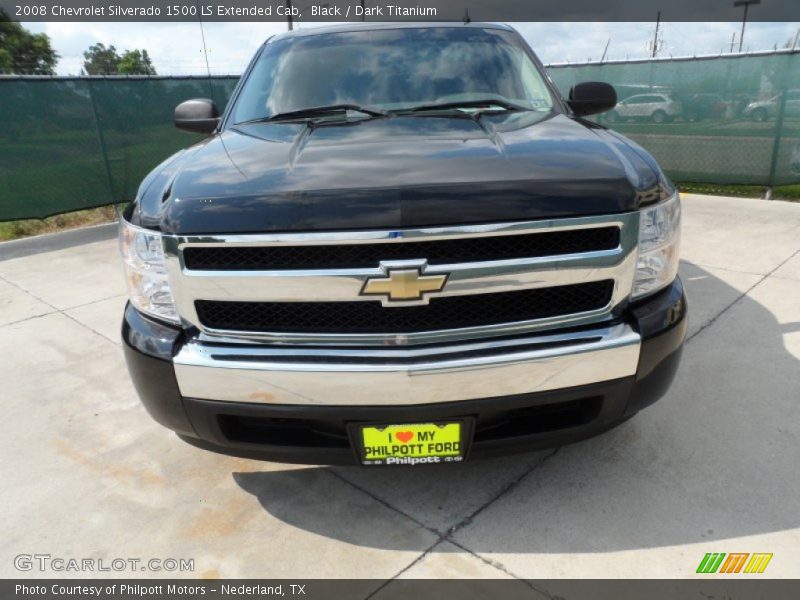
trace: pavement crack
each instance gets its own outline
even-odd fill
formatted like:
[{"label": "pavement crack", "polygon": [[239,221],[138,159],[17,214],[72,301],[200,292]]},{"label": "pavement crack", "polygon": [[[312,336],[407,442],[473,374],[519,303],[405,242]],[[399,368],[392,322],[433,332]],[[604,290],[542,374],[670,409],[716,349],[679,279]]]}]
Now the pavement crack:
[{"label": "pavement crack", "polygon": [[[38,317],[55,314],[57,313],[62,315],[102,338],[102,339],[111,343],[116,347],[120,347],[118,343],[72,316],[66,311],[77,307],[62,310],[51,303],[33,293],[29,290],[10,280],[0,275],[0,280],[14,287],[52,309],[52,311]],[[29,318],[14,323],[24,322],[31,319]],[[110,299],[111,298],[105,298],[97,301],[97,302]],[[93,304],[95,302],[90,302],[85,305]]]},{"label": "pavement crack", "polygon": [[33,315],[25,318],[10,322],[0,325],[0,329],[13,325],[24,323],[29,321],[58,313],[55,309],[41,314]]},{"label": "pavement crack", "polygon": [[432,527],[426,525],[409,514],[388,502],[361,486],[353,482],[335,471],[331,468],[324,469],[336,478],[365,494],[385,507],[407,518],[420,527],[425,529],[435,535],[439,540],[443,538],[444,534]]},{"label": "pavement crack", "polygon": [[449,543],[457,547],[463,551],[469,554],[478,560],[504,573],[510,577],[521,582],[531,589],[549,600],[557,600],[554,597],[545,591],[538,588],[531,583],[531,581],[518,576],[501,563],[500,562],[491,560],[452,540],[448,540]]},{"label": "pavement crack", "polygon": [[58,311],[62,314],[74,322],[88,330],[117,347],[119,347],[119,343],[113,340],[102,333],[82,322],[76,318],[64,311]]},{"label": "pavement crack", "polygon": [[400,577],[404,573],[411,569],[415,565],[419,563],[433,551],[435,547],[442,543],[443,539],[440,538],[412,561],[393,576],[385,581],[377,588],[367,596],[366,596],[364,600],[368,600],[373,597],[386,587],[393,581]]},{"label": "pavement crack", "polygon": [[518,580],[522,581],[534,591],[549,599],[553,598],[549,594],[536,588],[526,580],[516,576],[500,563],[496,563],[485,558],[462,545],[452,539],[453,534],[469,524],[474,518],[499,499],[519,485],[530,474],[539,469],[559,452],[560,448],[555,448],[549,453],[517,477],[509,482],[496,494],[456,524],[444,532],[438,530],[423,523],[411,515],[388,502],[362,486],[355,483],[329,467],[324,468],[326,472],[348,485],[363,493],[381,505],[397,513],[411,521],[415,524],[436,536],[436,540],[412,561],[368,595],[365,600],[373,597],[394,580],[423,560],[438,546],[445,542],[450,543],[489,565]]},{"label": "pavement crack", "polygon": [[478,515],[491,505],[516,487],[526,478],[532,473],[540,468],[558,453],[561,448],[557,447],[551,452],[545,456],[531,467],[516,478],[507,483],[498,493],[493,496],[478,508],[448,530],[443,539],[450,540],[453,534],[470,524]]},{"label": "pavement crack", "polygon": [[724,314],[737,304],[753,290],[771,276],[779,269],[795,257],[800,255],[800,248],[784,260],[767,273],[762,276],[752,285],[739,295],[730,303],[726,306],[716,315],[686,339],[685,343],[687,344],[712,325]]}]

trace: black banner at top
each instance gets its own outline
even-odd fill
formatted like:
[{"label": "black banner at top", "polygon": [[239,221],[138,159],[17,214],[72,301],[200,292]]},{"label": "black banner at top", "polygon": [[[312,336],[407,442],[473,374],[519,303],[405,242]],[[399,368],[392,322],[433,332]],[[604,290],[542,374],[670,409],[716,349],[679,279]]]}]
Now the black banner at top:
[{"label": "black banner at top", "polygon": [[[11,18],[20,21],[133,22],[148,21],[175,22],[196,21],[286,21],[290,19],[296,22],[420,21],[591,22],[651,22],[657,19],[670,22],[733,22],[743,20],[745,7],[730,0],[364,0],[9,0],[0,0],[0,5]],[[747,21],[800,21],[800,0],[748,0]]]}]

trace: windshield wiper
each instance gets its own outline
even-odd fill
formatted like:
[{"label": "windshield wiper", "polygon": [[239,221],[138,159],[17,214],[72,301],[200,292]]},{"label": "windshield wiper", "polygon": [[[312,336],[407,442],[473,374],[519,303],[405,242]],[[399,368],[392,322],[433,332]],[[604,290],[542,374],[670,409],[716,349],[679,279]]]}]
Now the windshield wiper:
[{"label": "windshield wiper", "polygon": [[349,111],[358,112],[373,118],[390,116],[388,112],[377,108],[361,106],[356,104],[335,104],[337,105],[320,106],[279,113],[267,117],[257,118],[235,123],[235,125],[240,125],[252,123],[271,122],[299,120],[304,120],[327,116],[338,113],[345,113]]},{"label": "windshield wiper", "polygon": [[441,111],[473,108],[478,109],[482,108],[487,109],[491,107],[496,106],[507,111],[529,111],[533,109],[503,99],[487,98],[487,99],[456,101],[444,103],[435,103],[418,106],[396,111],[392,111],[396,114],[403,113],[415,113],[442,110]]}]

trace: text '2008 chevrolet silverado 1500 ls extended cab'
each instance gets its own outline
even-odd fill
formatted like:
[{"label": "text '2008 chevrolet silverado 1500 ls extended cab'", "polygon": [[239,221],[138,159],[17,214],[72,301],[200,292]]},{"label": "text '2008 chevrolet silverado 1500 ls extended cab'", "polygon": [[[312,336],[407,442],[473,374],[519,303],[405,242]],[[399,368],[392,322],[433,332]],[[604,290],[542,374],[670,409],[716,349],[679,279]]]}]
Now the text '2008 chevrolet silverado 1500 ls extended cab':
[{"label": "text '2008 chevrolet silverado 1500 ls extended cab'", "polygon": [[152,417],[194,445],[219,452],[289,462],[382,465],[444,463],[569,443],[609,429],[664,395],[675,375],[686,330],[686,299],[677,274],[681,200],[648,152],[619,135],[581,117],[614,108],[614,88],[604,83],[578,83],[564,101],[529,47],[512,28],[497,25],[395,24],[301,30],[273,37],[260,47],[221,116],[210,99],[188,100],[175,109],[177,127],[209,134],[204,140],[164,161],[145,179],[120,224],[121,247],[130,293],[122,330],[128,366],[139,395]]}]

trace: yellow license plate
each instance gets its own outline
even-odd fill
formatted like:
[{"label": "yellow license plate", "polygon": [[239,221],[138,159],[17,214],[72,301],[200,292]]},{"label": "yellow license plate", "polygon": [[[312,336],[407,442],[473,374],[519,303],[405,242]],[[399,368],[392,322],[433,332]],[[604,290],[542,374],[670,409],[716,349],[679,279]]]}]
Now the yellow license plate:
[{"label": "yellow license plate", "polygon": [[365,426],[361,428],[361,456],[363,464],[410,465],[431,463],[456,462],[463,460],[462,423],[458,422],[374,426]]}]

